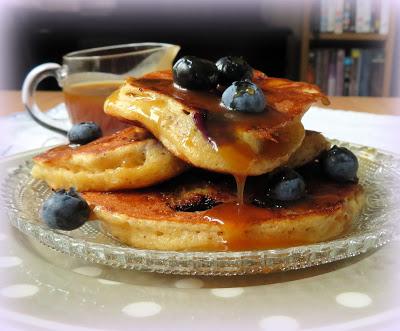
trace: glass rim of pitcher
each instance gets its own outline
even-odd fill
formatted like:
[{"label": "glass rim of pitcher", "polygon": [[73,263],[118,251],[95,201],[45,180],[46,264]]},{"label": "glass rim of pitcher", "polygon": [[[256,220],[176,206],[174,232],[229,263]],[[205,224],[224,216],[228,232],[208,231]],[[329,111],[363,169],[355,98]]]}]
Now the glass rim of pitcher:
[{"label": "glass rim of pitcher", "polygon": [[[139,43],[133,43],[121,44],[105,46],[90,48],[81,50],[73,51],[64,55],[63,59],[70,61],[71,60],[86,60],[103,59],[116,58],[135,54],[143,54],[149,52],[153,52],[154,50],[166,48],[171,47],[179,47],[178,45],[166,43],[154,42],[141,42]],[[120,48],[138,47],[136,46],[155,46],[146,49],[138,50],[127,51],[122,53],[98,55],[79,55],[85,53],[102,51],[109,50],[114,50]]]}]

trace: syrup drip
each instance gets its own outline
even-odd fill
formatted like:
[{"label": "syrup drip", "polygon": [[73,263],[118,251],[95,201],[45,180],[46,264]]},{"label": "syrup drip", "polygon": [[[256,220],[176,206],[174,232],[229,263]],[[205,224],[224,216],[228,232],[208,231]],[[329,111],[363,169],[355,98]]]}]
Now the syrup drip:
[{"label": "syrup drip", "polygon": [[247,176],[239,175],[234,175],[235,181],[236,181],[237,197],[237,202],[239,206],[243,206],[245,204],[244,197],[244,192]]}]

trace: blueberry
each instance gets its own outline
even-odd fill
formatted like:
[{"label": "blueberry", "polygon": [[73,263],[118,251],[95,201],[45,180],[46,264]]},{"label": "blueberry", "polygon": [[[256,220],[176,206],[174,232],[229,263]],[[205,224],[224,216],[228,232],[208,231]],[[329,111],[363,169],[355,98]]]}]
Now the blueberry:
[{"label": "blueberry", "polygon": [[274,200],[286,202],[291,201],[297,200],[301,198],[305,195],[306,189],[305,181],[301,175],[294,170],[289,168],[285,167],[273,172],[268,176],[267,185],[267,198]]},{"label": "blueberry", "polygon": [[264,94],[262,90],[255,84],[247,80],[240,81],[236,81],[225,90],[222,95],[222,104],[227,108],[231,110],[242,112],[251,113],[259,113],[265,111],[266,102]]},{"label": "blueberry", "polygon": [[332,179],[339,182],[357,182],[357,178],[358,162],[357,157],[349,150],[343,147],[334,146],[322,156],[322,167],[325,174]]},{"label": "blueberry", "polygon": [[227,86],[231,84],[235,81],[243,80],[252,78],[252,69],[250,65],[241,57],[228,56],[219,59],[216,63],[216,68],[217,66],[219,77],[218,75],[218,80],[219,84]]},{"label": "blueberry", "polygon": [[173,67],[173,78],[175,83],[180,86],[184,88],[198,90],[209,90],[216,87],[217,83],[218,73],[217,69],[214,63],[210,61],[192,56],[186,56],[181,58],[177,61]]},{"label": "blueberry", "polygon": [[88,220],[90,212],[89,204],[73,189],[68,190],[70,191],[61,190],[57,191],[44,202],[41,211],[41,215],[46,224],[51,228],[62,230],[73,230],[78,228],[84,224]]},{"label": "blueberry", "polygon": [[70,142],[74,144],[86,144],[101,137],[102,135],[102,131],[100,127],[96,123],[92,122],[81,122],[81,123],[73,125],[69,131],[67,136]]}]

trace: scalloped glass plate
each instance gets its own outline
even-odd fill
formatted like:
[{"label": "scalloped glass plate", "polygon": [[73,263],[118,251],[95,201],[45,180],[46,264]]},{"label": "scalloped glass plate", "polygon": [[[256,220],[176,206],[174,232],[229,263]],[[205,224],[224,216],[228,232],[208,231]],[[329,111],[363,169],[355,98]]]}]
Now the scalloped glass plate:
[{"label": "scalloped glass plate", "polygon": [[39,218],[39,209],[51,191],[44,182],[31,178],[30,173],[32,163],[28,161],[8,176],[4,184],[2,193],[11,224],[27,235],[60,252],[98,263],[115,267],[160,273],[210,275],[231,275],[274,272],[304,268],[351,257],[381,246],[393,239],[399,234],[398,220],[400,212],[400,156],[395,155],[368,147],[332,140],[332,143],[349,148],[359,157],[360,167],[359,172],[360,182],[365,187],[366,203],[362,215],[356,220],[351,230],[341,238],[316,244],[280,249],[232,252],[175,252],[137,249],[123,245],[101,231],[98,222],[89,222],[79,229],[68,232],[49,229]]}]

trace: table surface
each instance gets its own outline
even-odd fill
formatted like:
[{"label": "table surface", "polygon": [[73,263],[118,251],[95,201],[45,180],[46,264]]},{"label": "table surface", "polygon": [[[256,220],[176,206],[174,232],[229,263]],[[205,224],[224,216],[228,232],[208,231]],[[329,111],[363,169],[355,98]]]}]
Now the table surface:
[{"label": "table surface", "polygon": [[[336,109],[350,110],[370,113],[392,115],[400,115],[400,98],[360,97],[329,97],[331,102],[330,106],[324,106],[321,104],[318,106]],[[4,91],[0,91],[0,103],[2,106],[0,110],[0,116],[20,111],[23,111],[23,106],[21,102],[21,95],[20,91]],[[62,92],[39,91],[37,94],[37,102],[40,107],[45,110],[53,107],[62,101]]]},{"label": "table surface", "polygon": [[[25,236],[5,222],[7,212],[0,206],[0,309],[1,330],[36,331],[50,330],[65,331],[103,331],[107,330],[176,331],[190,330],[195,331],[226,329],[232,331],[252,330],[307,331],[318,331],[357,330],[361,331],[396,330],[400,322],[400,298],[399,294],[400,262],[398,256],[400,241],[394,242],[380,249],[349,259],[305,269],[271,274],[228,277],[174,276],[115,269],[58,253]],[[32,157],[32,152],[0,162],[0,181],[12,169]]]},{"label": "table surface", "polygon": [[[301,270],[271,274],[234,277],[191,277],[155,274],[116,269],[94,264],[50,250],[14,229],[6,221],[6,211],[0,205],[0,301],[0,321],[3,329],[36,331],[47,330],[67,331],[140,330],[215,330],[217,325],[231,331],[248,330],[310,330],[314,331],[359,330],[365,331],[394,330],[400,323],[400,296],[392,294],[399,293],[400,263],[398,256],[400,241],[396,241],[376,251],[346,260]],[[380,114],[400,115],[400,98],[332,97],[330,108]],[[19,91],[0,91],[0,116],[23,111]],[[21,155],[0,160],[0,182],[15,167],[32,157],[32,151]],[[45,108],[50,108],[62,101],[62,94],[58,92],[38,92],[38,103]],[[375,116],[372,120],[388,120],[396,131],[398,119]],[[323,112],[324,121],[336,127],[325,115],[345,115],[337,112]],[[340,125],[342,131],[353,122]]]}]

